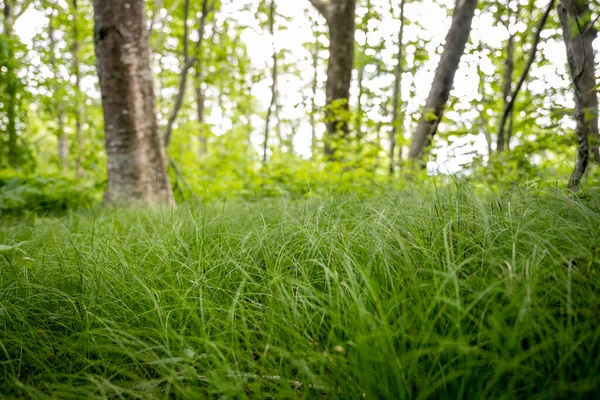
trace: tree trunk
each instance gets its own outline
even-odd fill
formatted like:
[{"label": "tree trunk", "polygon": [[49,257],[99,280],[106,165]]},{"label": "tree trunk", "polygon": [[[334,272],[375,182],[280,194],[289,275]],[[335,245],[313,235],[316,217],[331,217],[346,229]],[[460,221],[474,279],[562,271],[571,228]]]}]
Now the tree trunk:
[{"label": "tree trunk", "polygon": [[[402,77],[404,57],[403,53],[404,49],[403,44],[404,28],[405,24],[404,20],[405,0],[401,0],[400,7],[400,26],[398,36],[397,64],[395,69],[393,98],[392,111],[392,123],[389,140],[389,166],[388,171],[390,175],[393,175],[395,170],[395,150],[397,145],[398,133],[402,131],[401,127],[402,123],[401,112],[401,91]],[[399,145],[398,152],[398,160],[400,166],[402,162],[402,144]]]},{"label": "tree trunk", "polygon": [[[18,136],[17,133],[17,77],[13,62],[9,61],[6,66],[6,98],[7,96],[6,112],[8,140],[8,162],[11,167],[16,168],[19,166]],[[9,0],[4,0],[3,12],[4,16],[3,26],[4,34],[8,40],[7,47],[7,52],[6,56],[8,60],[13,60],[15,56],[14,53],[14,46],[11,41],[13,34],[14,14],[13,3]]]},{"label": "tree trunk", "polygon": [[[493,151],[492,148],[492,138],[490,133],[488,130],[488,121],[485,110],[485,105],[489,103],[489,101],[486,96],[485,89],[485,75],[481,69],[480,63],[477,66],[477,72],[479,80],[479,91],[481,98],[481,104],[484,105],[483,111],[479,113],[479,117],[480,131],[484,136],[486,141],[487,149],[487,153],[488,157],[491,157]],[[481,43],[478,50],[481,54],[482,48]]]},{"label": "tree trunk", "polygon": [[50,15],[48,25],[49,53],[49,60],[54,77],[53,92],[54,100],[56,104],[57,130],[56,135],[57,133],[58,142],[57,151],[61,168],[64,174],[68,169],[67,159],[68,155],[68,142],[64,124],[64,99],[60,92],[60,88],[63,83],[61,79],[56,58],[56,40],[54,32],[54,25],[55,13],[59,13],[57,9],[53,9]]},{"label": "tree trunk", "polygon": [[340,143],[348,140],[349,128],[349,98],[354,58],[355,16],[356,0],[331,0],[327,2],[320,0],[310,0],[327,21],[329,29],[329,56],[327,72],[326,93],[326,119],[327,131],[325,141],[325,156],[331,160],[340,160],[338,152]]},{"label": "tree trunk", "polygon": [[570,74],[573,87],[575,107],[576,134],[578,141],[578,151],[576,164],[568,185],[570,189],[577,189],[586,170],[589,160],[588,125],[586,119],[586,114],[584,96],[581,85],[581,79],[582,75],[575,57],[576,52],[574,43],[580,40],[578,33],[573,33],[572,27],[575,16],[570,18],[568,10],[571,5],[569,0],[560,0],[558,7],[558,13],[563,32],[563,36],[566,50],[569,74]]},{"label": "tree trunk", "polygon": [[528,75],[530,69],[535,59],[541,37],[541,33],[545,25],[551,11],[554,7],[555,0],[551,0],[546,9],[546,10],[538,24],[527,63],[519,79],[515,88],[511,94],[508,102],[505,106],[500,122],[498,133],[498,152],[503,151],[504,145],[504,141],[500,142],[500,138],[504,138],[504,127],[510,115],[511,122],[510,123],[510,129],[512,133],[512,118],[514,106],[516,98]]},{"label": "tree trunk", "polygon": [[593,27],[592,15],[588,0],[568,0],[562,2],[567,11],[569,19],[574,21],[575,30],[570,32],[570,40],[572,45],[577,77],[582,96],[582,106],[584,110],[588,134],[588,139],[591,145],[591,151],[595,161],[600,161],[599,140],[597,83],[595,75],[595,55],[593,43],[597,35],[597,30]]},{"label": "tree trunk", "polygon": [[197,29],[198,38],[196,42],[196,62],[195,89],[197,108],[197,120],[199,124],[200,158],[203,159],[206,157],[208,150],[208,144],[207,137],[204,131],[205,101],[206,101],[204,91],[202,87],[203,80],[202,49],[205,34],[206,22],[209,13],[208,4],[208,0],[203,0],[202,9],[202,15]]},{"label": "tree trunk", "polygon": [[275,9],[275,0],[271,0],[269,11],[269,31],[271,36],[273,49],[272,66],[272,73],[271,98],[266,117],[265,124],[263,148],[262,163],[267,162],[270,121],[273,109],[276,105],[277,85],[277,77],[278,73],[277,66],[277,52],[275,46],[274,31]]},{"label": "tree trunk", "polygon": [[364,76],[365,66],[361,64],[358,68],[357,78],[358,82],[358,96],[356,109],[355,122],[355,130],[357,139],[358,141],[362,137],[363,121],[364,110],[363,109],[362,98],[364,94]]},{"label": "tree trunk", "polygon": [[311,108],[310,116],[311,132],[311,155],[314,160],[317,153],[316,121],[316,115],[317,111],[316,100],[316,96],[318,85],[318,73],[319,51],[320,47],[319,46],[318,38],[315,38],[315,42],[313,50],[313,65],[312,63],[313,71],[312,91]]},{"label": "tree trunk", "polygon": [[79,180],[83,177],[83,169],[82,165],[83,153],[83,140],[82,136],[83,118],[83,108],[84,100],[82,95],[81,84],[80,53],[80,49],[81,45],[80,41],[78,25],[79,17],[78,0],[73,0],[73,50],[73,67],[75,78],[75,94],[76,98],[75,113],[75,140],[77,145],[76,160],[76,175]]},{"label": "tree trunk", "polygon": [[164,145],[167,149],[170,143],[174,125],[175,122],[183,104],[187,87],[187,79],[189,70],[195,62],[197,58],[189,56],[188,45],[189,40],[188,29],[188,18],[189,14],[190,0],[185,0],[184,5],[184,28],[182,40],[183,44],[183,61],[181,69],[178,90],[173,107],[168,119],[164,135]]},{"label": "tree trunk", "polygon": [[[503,97],[503,110],[508,108],[509,112],[508,118],[512,118],[513,112],[513,107],[509,107],[513,76],[514,66],[514,34],[511,34],[508,39],[506,61],[504,74]],[[497,140],[497,152],[504,152],[505,144],[509,144],[505,137],[505,136],[509,137],[512,136],[512,132],[506,132],[503,128],[499,130]]]},{"label": "tree trunk", "polygon": [[97,66],[103,106],[108,181],[104,199],[105,203],[114,204],[128,204],[135,203],[147,205],[173,204],[171,185],[167,172],[163,144],[159,133],[155,109],[155,99],[145,4],[144,0],[94,0],[94,37],[96,52]]},{"label": "tree trunk", "polygon": [[446,37],[446,41],[442,55],[436,71],[430,92],[421,118],[411,144],[409,155],[410,159],[415,160],[419,159],[435,134],[445,108],[453,84],[453,80],[470,34],[472,21],[477,5],[477,0],[457,0],[450,29]]}]

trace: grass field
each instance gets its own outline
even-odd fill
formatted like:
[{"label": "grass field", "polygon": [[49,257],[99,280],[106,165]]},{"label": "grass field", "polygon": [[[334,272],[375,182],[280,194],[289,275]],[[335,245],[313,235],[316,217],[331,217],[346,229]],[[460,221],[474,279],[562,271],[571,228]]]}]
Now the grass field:
[{"label": "grass field", "polygon": [[438,191],[414,188],[403,192],[385,191],[365,196],[347,194],[302,201],[280,200],[220,203],[160,212],[95,210],[74,212],[62,217],[33,217],[2,221],[0,232],[0,355],[0,397],[13,398],[266,398],[503,399],[592,398],[600,395],[600,191],[589,190],[576,195],[550,190],[532,192],[522,188],[497,196],[459,184]]}]

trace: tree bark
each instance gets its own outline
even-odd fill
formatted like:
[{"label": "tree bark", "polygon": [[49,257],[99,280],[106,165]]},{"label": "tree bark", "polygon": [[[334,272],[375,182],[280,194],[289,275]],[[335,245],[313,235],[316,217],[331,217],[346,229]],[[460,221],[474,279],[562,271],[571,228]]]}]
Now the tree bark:
[{"label": "tree bark", "polygon": [[[401,113],[402,109],[401,90],[404,56],[403,52],[404,50],[403,44],[404,28],[405,24],[404,20],[405,0],[401,0],[400,5],[400,26],[398,36],[397,64],[395,69],[394,78],[393,104],[392,107],[392,124],[389,139],[389,164],[388,171],[390,175],[393,175],[395,170],[395,152],[399,132],[402,132],[401,126],[402,122]],[[400,145],[398,149],[398,162],[400,166],[402,162],[402,146]]]},{"label": "tree bark", "polygon": [[409,158],[413,160],[419,159],[435,134],[442,117],[453,84],[453,80],[470,34],[472,22],[477,5],[477,0],[457,0],[450,29],[446,37],[446,41],[442,55],[436,71],[430,92],[421,118],[419,122],[410,147]]},{"label": "tree bark", "polygon": [[329,29],[329,56],[327,72],[326,93],[326,119],[327,131],[325,141],[325,157],[330,160],[340,160],[338,152],[340,143],[349,139],[349,99],[354,57],[355,18],[356,0],[331,0],[327,2],[320,0],[309,0],[327,21]]},{"label": "tree bark", "polygon": [[[578,150],[576,164],[568,185],[570,189],[577,189],[586,170],[589,160],[588,125],[586,122],[584,94],[581,85],[581,71],[577,69],[578,65],[575,56],[576,52],[574,42],[578,41],[578,33],[573,33],[572,26],[569,22],[568,7],[571,5],[569,0],[560,0],[558,7],[558,11],[560,22],[562,27],[569,72],[573,85],[575,108],[576,134],[578,142]],[[571,21],[576,20],[572,16]]]},{"label": "tree bark", "polygon": [[94,36],[98,73],[103,107],[108,180],[104,200],[108,204],[137,204],[153,206],[162,204],[173,205],[172,189],[166,168],[165,152],[159,132],[155,110],[155,99],[145,4],[144,0],[94,0]]},{"label": "tree bark", "polygon": [[75,156],[76,160],[76,177],[80,180],[83,176],[83,168],[82,164],[83,156],[83,140],[82,136],[83,122],[83,105],[84,100],[82,95],[81,84],[80,53],[80,47],[81,47],[78,24],[79,18],[78,0],[72,0],[73,10],[73,46],[72,50],[73,54],[73,67],[75,79],[75,94],[76,98],[75,113],[75,139],[77,146],[77,151]]},{"label": "tree bark", "polygon": [[592,16],[588,0],[568,0],[563,2],[563,4],[567,11],[569,19],[575,22],[575,29],[570,32],[570,40],[572,45],[577,77],[582,96],[582,106],[584,110],[588,136],[591,146],[591,151],[595,161],[600,162],[600,152],[599,148],[600,142],[598,120],[598,94],[596,76],[595,55],[593,43],[597,35],[597,31],[593,25]]}]

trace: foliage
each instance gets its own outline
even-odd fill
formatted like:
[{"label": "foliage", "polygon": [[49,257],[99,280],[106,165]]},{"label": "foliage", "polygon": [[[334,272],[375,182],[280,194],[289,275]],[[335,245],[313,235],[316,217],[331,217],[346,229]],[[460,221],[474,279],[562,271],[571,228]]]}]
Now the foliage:
[{"label": "foliage", "polygon": [[98,201],[98,188],[79,187],[75,182],[64,178],[55,177],[23,176],[3,173],[0,177],[0,218],[4,215],[19,215],[33,211],[42,214],[51,213],[55,214],[64,212],[68,209],[84,208]]},{"label": "foliage", "polygon": [[26,119],[27,110],[26,105],[27,95],[24,91],[25,84],[22,79],[18,76],[17,71],[23,66],[21,54],[26,53],[26,49],[16,37],[2,34],[0,38],[0,170],[8,168],[19,168],[25,171],[31,171],[35,165],[32,153],[24,136],[19,128]]}]

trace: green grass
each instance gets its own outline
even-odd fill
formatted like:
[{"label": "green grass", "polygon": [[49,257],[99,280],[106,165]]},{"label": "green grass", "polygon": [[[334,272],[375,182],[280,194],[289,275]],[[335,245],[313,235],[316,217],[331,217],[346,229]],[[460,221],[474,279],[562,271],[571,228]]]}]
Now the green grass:
[{"label": "green grass", "polygon": [[592,398],[600,392],[600,191],[589,190],[578,197],[558,191],[530,192],[524,189],[496,196],[460,184],[440,190],[384,191],[373,196],[339,195],[324,200],[236,202],[190,207],[165,212],[101,211],[72,213],[60,218],[29,218],[2,222],[0,245],[24,244],[0,255],[0,397],[52,398],[356,398],[415,399],[438,398]]}]

